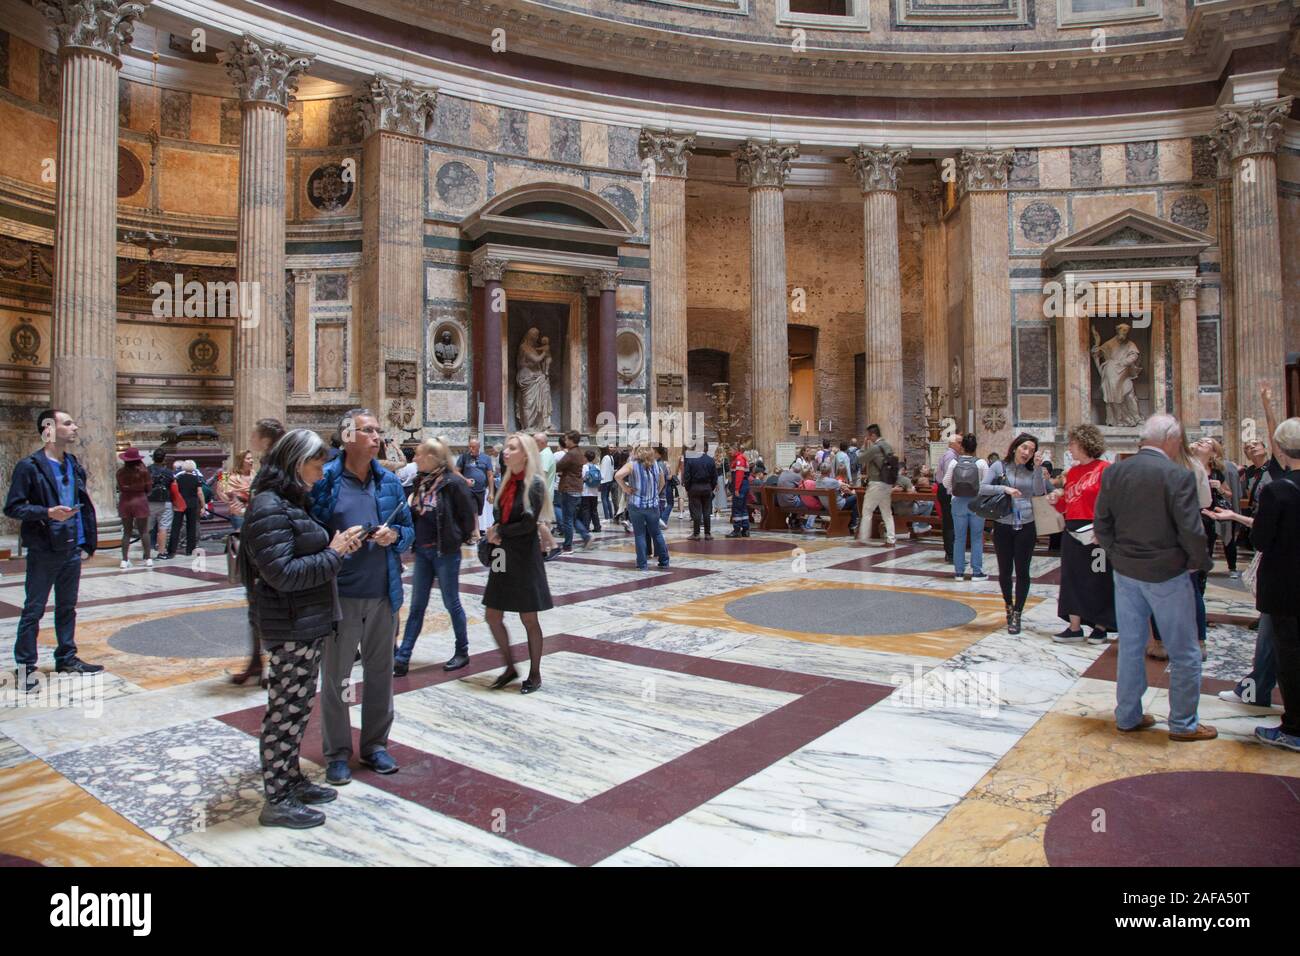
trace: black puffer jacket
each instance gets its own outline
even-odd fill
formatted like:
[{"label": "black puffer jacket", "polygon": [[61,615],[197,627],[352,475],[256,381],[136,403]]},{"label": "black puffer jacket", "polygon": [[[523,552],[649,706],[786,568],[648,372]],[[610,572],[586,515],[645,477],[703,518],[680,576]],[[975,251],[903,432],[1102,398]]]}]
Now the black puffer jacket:
[{"label": "black puffer jacket", "polygon": [[315,641],[332,632],[334,625],[335,600],[335,580],[342,566],[342,558],[329,547],[330,534],[304,510],[270,490],[255,494],[247,509],[242,534],[243,549],[254,577],[249,586],[249,597],[262,641],[269,644],[291,641]]}]

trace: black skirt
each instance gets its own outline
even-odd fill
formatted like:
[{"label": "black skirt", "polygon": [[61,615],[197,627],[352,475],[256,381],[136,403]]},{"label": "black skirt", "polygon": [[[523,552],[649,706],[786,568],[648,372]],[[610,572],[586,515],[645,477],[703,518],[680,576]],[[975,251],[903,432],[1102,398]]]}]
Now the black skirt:
[{"label": "black skirt", "polygon": [[[1079,616],[1083,625],[1114,632],[1118,631],[1115,615],[1113,577],[1109,562],[1103,555],[1099,562],[1093,551],[1100,550],[1100,545],[1084,546],[1068,532],[1093,523],[1085,519],[1066,520],[1066,533],[1062,534],[1060,563],[1061,579],[1058,601],[1058,617],[1067,621],[1071,614]],[[1094,563],[1098,564],[1105,570],[1093,571]]]},{"label": "black skirt", "polygon": [[[503,536],[501,545],[492,550],[502,570],[494,571],[489,564],[489,575],[482,599],[484,607],[507,612],[529,613],[550,610],[553,606],[535,520],[522,511],[523,494],[515,494],[509,518],[514,527],[528,529],[525,533]],[[535,481],[535,487],[529,489],[533,515],[541,512],[545,492],[542,481]],[[497,523],[501,523],[503,517],[498,506],[493,510]],[[504,550],[504,562],[499,560]]]}]

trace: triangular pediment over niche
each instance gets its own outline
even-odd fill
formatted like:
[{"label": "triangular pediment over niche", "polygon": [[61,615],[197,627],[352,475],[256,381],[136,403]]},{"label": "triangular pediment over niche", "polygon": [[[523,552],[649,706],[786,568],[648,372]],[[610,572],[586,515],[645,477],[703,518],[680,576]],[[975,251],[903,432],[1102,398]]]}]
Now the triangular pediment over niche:
[{"label": "triangular pediment over niche", "polygon": [[1197,256],[1216,241],[1212,236],[1151,215],[1133,208],[1129,208],[1054,243],[1043,252],[1043,265],[1051,270],[1065,263],[1083,263],[1094,260],[1137,259],[1183,259]]}]

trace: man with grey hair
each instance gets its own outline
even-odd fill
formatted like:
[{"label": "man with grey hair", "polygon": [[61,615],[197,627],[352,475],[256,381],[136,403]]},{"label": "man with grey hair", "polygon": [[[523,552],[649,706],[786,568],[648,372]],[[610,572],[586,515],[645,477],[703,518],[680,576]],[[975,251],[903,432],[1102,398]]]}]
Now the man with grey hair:
[{"label": "man with grey hair", "polygon": [[338,787],[351,780],[352,731],[348,706],[355,700],[349,677],[359,648],[364,680],[361,708],[360,762],[381,775],[396,772],[398,766],[386,749],[394,714],[392,688],[395,637],[403,594],[400,552],[408,549],[414,540],[414,529],[404,490],[396,476],[376,461],[384,437],[378,421],[368,408],[349,411],[340,423],[341,455],[325,464],[321,478],[311,490],[311,515],[333,533],[361,527],[361,546],[345,557],[337,581],[341,617],[334,635],[325,640],[322,665],[321,694],[322,749],[327,762],[326,781]]},{"label": "man with grey hair", "polygon": [[1218,735],[1212,726],[1200,723],[1197,714],[1201,684],[1201,664],[1196,617],[1196,600],[1190,572],[1211,569],[1202,522],[1195,473],[1175,462],[1183,447],[1182,426],[1172,415],[1156,414],[1144,423],[1139,453],[1104,470],[1094,518],[1094,534],[1098,543],[1113,567],[1116,614],[1119,631],[1116,720],[1119,731],[1139,731],[1155,725],[1155,717],[1142,713],[1142,698],[1147,689],[1144,655],[1153,616],[1164,643],[1170,665],[1168,726],[1171,741],[1211,740]]}]

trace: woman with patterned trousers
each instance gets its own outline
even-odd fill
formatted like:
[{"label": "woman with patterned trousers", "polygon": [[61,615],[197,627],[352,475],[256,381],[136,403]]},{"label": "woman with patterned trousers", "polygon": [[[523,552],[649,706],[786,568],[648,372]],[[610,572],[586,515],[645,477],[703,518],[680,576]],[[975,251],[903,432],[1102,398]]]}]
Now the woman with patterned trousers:
[{"label": "woman with patterned trousers", "polygon": [[359,526],[330,535],[309,513],[309,490],[321,477],[328,447],[316,433],[301,428],[287,433],[272,447],[253,485],[253,498],[246,512],[240,560],[257,629],[270,658],[268,701],[260,742],[261,765],[267,802],[258,819],[262,825],[303,829],[324,824],[324,814],[310,806],[335,800],[336,790],[311,783],[299,769],[299,750],[315,696],[324,638],[341,618],[335,580],[342,566],[342,557],[359,548],[365,533]]}]

